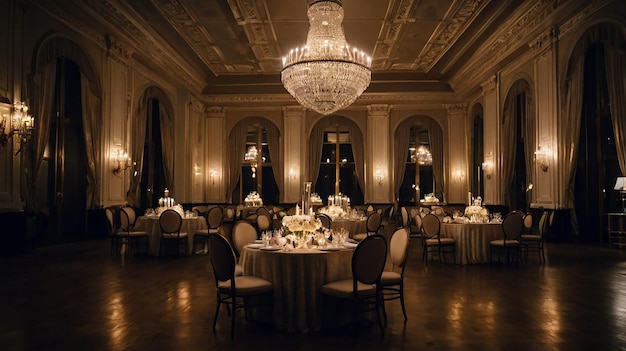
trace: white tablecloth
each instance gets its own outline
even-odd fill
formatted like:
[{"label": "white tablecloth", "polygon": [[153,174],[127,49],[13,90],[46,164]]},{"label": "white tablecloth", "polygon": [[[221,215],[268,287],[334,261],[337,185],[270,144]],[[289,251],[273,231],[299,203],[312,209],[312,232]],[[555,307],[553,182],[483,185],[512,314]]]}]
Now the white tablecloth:
[{"label": "white tablecloth", "polygon": [[345,279],[352,279],[351,264],[353,249],[343,249],[339,251],[322,251],[314,249],[300,249],[287,252],[279,251],[266,251],[244,247],[240,260],[245,275],[252,275],[263,278],[273,283],[273,323],[280,329],[291,331],[302,331],[317,330],[321,329],[323,311],[322,300],[320,289],[322,285],[334,281]]},{"label": "white tablecloth", "polygon": [[502,223],[474,224],[466,224],[442,223],[441,228],[441,236],[453,238],[456,240],[456,264],[468,264],[489,263],[490,242],[493,240],[503,239]]},{"label": "white tablecloth", "polygon": [[[161,234],[158,217],[151,217],[141,216],[137,218],[135,225],[135,230],[148,232],[149,238],[149,254],[153,256],[159,256],[160,234]],[[190,256],[192,254],[194,234],[197,229],[203,229],[207,228],[206,220],[202,217],[198,217],[194,218],[184,218],[181,227],[181,232],[186,232],[188,235],[188,248],[187,252]]]}]

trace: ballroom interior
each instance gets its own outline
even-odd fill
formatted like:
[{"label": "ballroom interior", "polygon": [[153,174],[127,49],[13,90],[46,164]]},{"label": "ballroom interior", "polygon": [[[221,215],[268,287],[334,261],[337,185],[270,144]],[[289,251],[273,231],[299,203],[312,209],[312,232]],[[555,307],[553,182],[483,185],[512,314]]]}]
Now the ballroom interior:
[{"label": "ballroom interior", "polygon": [[[207,255],[159,259],[110,254],[106,209],[132,207],[140,217],[172,200],[184,210],[217,207],[234,210],[238,220],[247,207],[273,207],[276,211],[309,208],[312,193],[322,207],[338,201],[359,209],[385,209],[387,239],[402,223],[401,208],[443,207],[448,214],[478,202],[493,212],[519,211],[532,214],[534,231],[544,210],[554,214],[545,237],[548,260],[532,259],[520,265],[423,263],[420,242],[411,238],[407,278],[409,322],[403,323],[399,305],[389,307],[390,324],[382,336],[372,326],[353,344],[343,331],[289,333],[242,320],[237,322],[239,348],[268,347],[281,339],[307,350],[327,346],[396,349],[624,349],[624,253],[626,234],[626,4],[618,0],[367,0],[137,0],[0,0],[0,68],[0,216],[4,227],[0,255],[9,284],[3,284],[0,294],[11,298],[1,315],[22,314],[17,324],[0,317],[0,342],[10,350],[77,349],[89,343],[91,334],[101,350],[232,348],[224,320],[215,335],[209,332],[215,294]],[[328,23],[306,13],[325,6],[344,10],[338,29],[348,45],[339,47],[334,36],[313,38],[313,27],[328,28]],[[130,306],[147,303],[167,305],[160,316]],[[444,314],[420,298],[442,294]],[[109,316],[106,326],[80,314],[81,307],[93,316]],[[145,297],[141,280],[164,293]],[[529,296],[539,299],[541,313],[534,316]],[[147,327],[133,335],[132,321]],[[521,314],[524,327],[510,325]],[[423,338],[410,331],[412,326],[424,331]],[[607,317],[597,324],[588,323],[598,315]],[[65,335],[64,325],[77,333]],[[69,299],[76,305],[63,311]],[[473,328],[463,321],[481,322]]]}]

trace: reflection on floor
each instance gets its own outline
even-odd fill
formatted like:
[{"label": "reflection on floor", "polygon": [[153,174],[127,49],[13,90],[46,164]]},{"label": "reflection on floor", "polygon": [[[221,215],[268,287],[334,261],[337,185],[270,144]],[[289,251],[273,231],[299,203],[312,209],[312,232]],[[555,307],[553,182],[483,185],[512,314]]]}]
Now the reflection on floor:
[{"label": "reflection on floor", "polygon": [[552,243],[547,245],[548,263],[542,266],[534,256],[526,266],[485,265],[465,266],[421,262],[421,247],[417,239],[413,239],[406,275],[408,322],[404,324],[398,301],[388,302],[389,326],[382,337],[376,325],[366,325],[352,338],[349,329],[336,328],[303,334],[278,331],[269,326],[238,318],[236,342],[230,340],[228,317],[224,313],[219,320],[217,333],[212,332],[211,325],[215,304],[214,283],[208,255],[166,259],[130,257],[124,260],[109,253],[109,241],[99,240],[37,249],[32,254],[1,258],[0,350],[216,350],[220,349],[259,350],[287,347],[300,350],[361,349],[408,350],[613,350],[626,349],[626,252],[616,249]]}]

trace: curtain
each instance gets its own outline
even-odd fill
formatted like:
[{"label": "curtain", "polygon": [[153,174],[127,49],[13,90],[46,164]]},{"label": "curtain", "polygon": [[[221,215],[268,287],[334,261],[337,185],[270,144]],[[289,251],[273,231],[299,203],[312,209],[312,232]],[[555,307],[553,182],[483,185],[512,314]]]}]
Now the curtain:
[{"label": "curtain", "polygon": [[167,188],[172,189],[174,182],[174,153],[175,149],[174,138],[174,128],[175,128],[173,119],[163,100],[159,99],[159,103],[158,105],[159,109],[161,133],[163,163],[165,176],[165,183]]},{"label": "curtain", "polygon": [[[346,123],[345,126],[347,130],[350,134],[351,139],[351,143],[355,165],[357,180],[359,186],[363,192],[364,186],[364,150],[363,137],[361,132],[359,128],[356,124],[352,123]],[[319,164],[320,159],[318,159]]]},{"label": "curtain", "polygon": [[240,177],[241,171],[241,164],[243,159],[243,155],[245,151],[246,135],[247,131],[246,124],[240,122],[231,130],[229,139],[230,149],[228,155],[228,166],[229,174],[228,191],[227,196],[232,203],[232,194]]},{"label": "curtain", "polygon": [[323,143],[325,124],[319,121],[312,130],[311,132],[309,144],[309,158],[308,162],[309,166],[309,179],[312,183],[314,188],[319,174],[321,158],[323,147]]},{"label": "curtain", "polygon": [[131,135],[130,156],[132,160],[136,160],[136,167],[130,182],[130,187],[127,193],[127,201],[129,205],[136,207],[140,207],[141,196],[140,195],[140,182],[142,177],[144,150],[146,128],[148,115],[152,115],[152,108],[150,102],[151,98],[150,93],[150,88],[144,92],[139,101],[131,122]]},{"label": "curtain", "polygon": [[[504,198],[499,200],[511,208],[512,208],[512,200],[509,193],[509,189],[513,180],[515,165],[517,145],[517,138],[516,107],[516,99],[517,91],[514,84],[507,95],[504,108],[502,119],[500,150],[501,150],[500,161],[500,181],[501,193]],[[497,168],[497,164],[494,164],[494,168]]]},{"label": "curtain", "polygon": [[399,125],[394,134],[395,138],[394,157],[394,204],[397,204],[397,200],[399,199],[399,194],[403,181],[404,176],[406,169],[406,162],[409,150],[408,151],[411,128],[410,129],[410,124],[405,122]]},{"label": "curtain", "polygon": [[[525,164],[526,168],[527,183],[534,183],[533,174],[534,150],[536,143],[536,117],[534,107],[534,100],[535,100],[529,85],[525,84],[526,97],[525,101],[524,132]],[[526,191],[526,204],[531,203],[531,192]]]},{"label": "curtain", "polygon": [[622,37],[617,33],[613,27],[610,27],[609,37],[604,46],[605,54],[606,75],[612,120],[619,166],[622,175],[626,175],[626,62],[624,42]]},{"label": "curtain", "polygon": [[431,119],[428,128],[432,158],[433,175],[435,182],[435,196],[445,202],[444,189],[444,168],[443,170],[444,162],[443,131],[439,125],[435,120]]},{"label": "curtain", "polygon": [[87,169],[87,204],[88,208],[98,208],[100,204],[101,182],[100,175],[101,161],[101,134],[102,128],[101,107],[99,97],[93,94],[89,88],[89,83],[87,78],[81,71],[81,92],[83,125],[83,129],[85,141],[88,171]]},{"label": "curtain", "polygon": [[39,205],[36,198],[37,189],[36,184],[37,175],[43,162],[44,153],[49,141],[49,133],[51,122],[56,79],[56,71],[57,60],[55,56],[38,68],[38,72],[34,77],[34,88],[33,115],[37,116],[36,120],[37,126],[34,132],[33,145],[33,153],[30,158],[26,158],[27,162],[26,168],[32,172],[25,172],[26,180],[23,184],[27,186],[22,192],[22,197],[26,199],[26,206],[28,210],[33,212],[39,210]]},{"label": "curtain", "polygon": [[270,157],[272,161],[272,171],[278,188],[278,192],[282,194],[283,186],[283,162],[280,162],[281,159],[280,154],[280,133],[277,127],[272,123],[268,123],[265,127],[267,138],[268,146]]}]

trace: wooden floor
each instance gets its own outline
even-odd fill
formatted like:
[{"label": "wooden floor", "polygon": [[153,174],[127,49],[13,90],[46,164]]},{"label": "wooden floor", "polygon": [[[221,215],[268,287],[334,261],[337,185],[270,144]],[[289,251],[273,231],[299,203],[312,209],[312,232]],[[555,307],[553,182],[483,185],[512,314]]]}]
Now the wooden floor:
[{"label": "wooden floor", "polygon": [[379,350],[626,350],[626,251],[599,247],[551,243],[547,245],[547,263],[541,266],[535,257],[526,265],[471,265],[421,264],[421,245],[413,238],[406,274],[406,298],[409,320],[404,324],[398,301],[388,302],[389,325],[383,335],[375,325],[365,324],[353,338],[348,329],[337,328],[307,333],[286,333],[257,322],[246,322],[243,316],[237,321],[235,342],[230,341],[229,320],[225,312],[220,317],[216,334],[211,329],[215,300],[214,283],[208,255],[177,258],[122,258],[109,254],[109,241],[103,239],[36,249],[32,254],[0,258],[0,350],[273,350],[277,349],[316,350],[374,349]]}]

